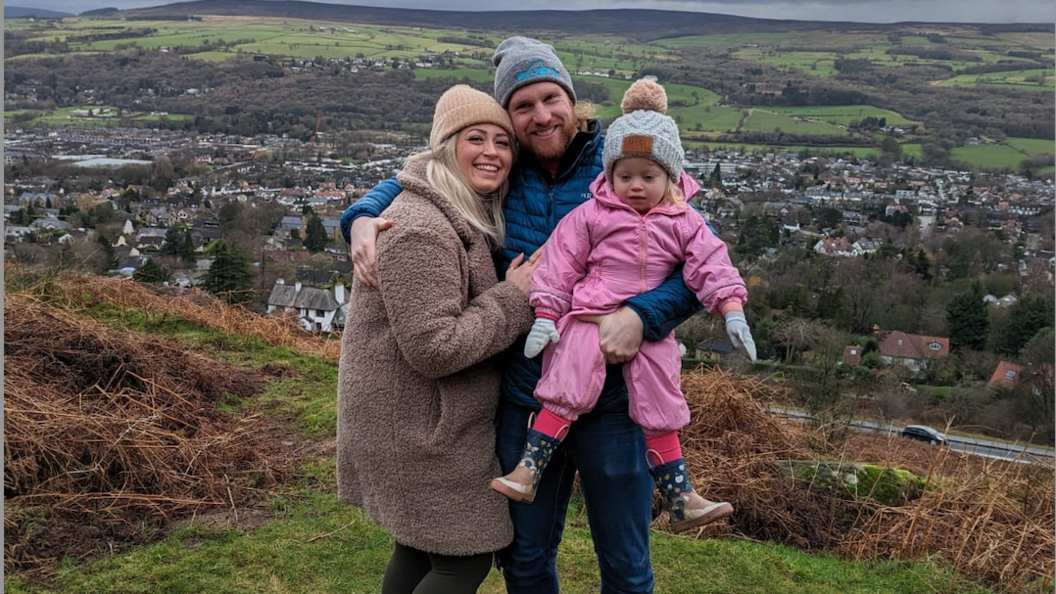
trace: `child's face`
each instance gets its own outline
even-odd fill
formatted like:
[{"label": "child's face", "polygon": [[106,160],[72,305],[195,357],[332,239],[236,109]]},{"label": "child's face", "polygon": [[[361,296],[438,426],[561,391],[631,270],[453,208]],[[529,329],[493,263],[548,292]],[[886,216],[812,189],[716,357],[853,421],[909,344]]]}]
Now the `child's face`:
[{"label": "child's face", "polygon": [[668,186],[668,176],[664,168],[650,159],[639,157],[617,159],[613,168],[612,181],[615,193],[623,203],[633,208],[639,213],[644,214],[662,202]]}]

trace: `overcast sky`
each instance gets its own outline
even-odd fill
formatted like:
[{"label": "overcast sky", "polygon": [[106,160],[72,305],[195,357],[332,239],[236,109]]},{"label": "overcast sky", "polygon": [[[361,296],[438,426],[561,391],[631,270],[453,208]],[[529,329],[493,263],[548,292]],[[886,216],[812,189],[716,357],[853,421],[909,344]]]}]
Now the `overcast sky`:
[{"label": "overcast sky", "polygon": [[[759,18],[804,20],[810,21],[825,20],[886,23],[909,21],[993,23],[1056,23],[1056,7],[1052,0],[663,0],[659,1],[627,0],[494,0],[485,3],[478,0],[395,0],[388,2],[376,0],[331,1],[329,3],[441,10],[474,11],[484,7],[488,10],[568,10],[571,4],[575,10],[634,8],[718,13]],[[146,0],[9,0],[8,5],[37,7],[74,13],[102,7],[130,8],[163,5],[171,2]]]}]

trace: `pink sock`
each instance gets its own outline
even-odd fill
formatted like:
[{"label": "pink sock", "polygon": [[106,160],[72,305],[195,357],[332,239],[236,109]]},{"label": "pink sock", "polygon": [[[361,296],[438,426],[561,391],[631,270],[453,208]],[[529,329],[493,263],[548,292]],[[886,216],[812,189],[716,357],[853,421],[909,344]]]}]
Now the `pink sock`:
[{"label": "pink sock", "polygon": [[567,433],[571,424],[570,420],[560,416],[544,407],[537,415],[532,426],[534,430],[556,439],[563,439]]},{"label": "pink sock", "polygon": [[645,439],[647,451],[647,455],[656,465],[660,465],[683,457],[683,456],[677,432],[672,431],[666,433],[654,435],[646,435]]}]

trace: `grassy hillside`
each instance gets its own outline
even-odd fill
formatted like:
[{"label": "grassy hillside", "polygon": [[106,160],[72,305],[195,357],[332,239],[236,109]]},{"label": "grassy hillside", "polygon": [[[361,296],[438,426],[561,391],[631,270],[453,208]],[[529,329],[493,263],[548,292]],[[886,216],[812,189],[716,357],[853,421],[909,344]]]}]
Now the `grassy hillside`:
[{"label": "grassy hillside", "polygon": [[[259,592],[376,592],[391,545],[390,538],[359,511],[336,503],[334,435],[337,340],[306,335],[289,322],[230,308],[201,293],[175,297],[137,283],[88,276],[35,272],[9,266],[5,271],[5,591],[22,593]],[[922,593],[1051,592],[1053,476],[1022,465],[958,458],[926,444],[851,440],[835,451],[802,427],[771,419],[757,399],[781,398],[774,386],[717,370],[698,369],[684,374],[684,387],[695,421],[682,433],[698,486],[737,505],[738,512],[729,521],[683,537],[669,534],[661,517],[654,526],[652,551],[659,592]],[[867,473],[850,489],[818,479],[782,477],[776,458],[804,456],[905,468],[930,485],[911,499],[878,503],[882,483]],[[577,495],[559,562],[565,592],[596,592],[598,577],[581,499]],[[482,592],[503,592],[500,576],[491,574]]]}]

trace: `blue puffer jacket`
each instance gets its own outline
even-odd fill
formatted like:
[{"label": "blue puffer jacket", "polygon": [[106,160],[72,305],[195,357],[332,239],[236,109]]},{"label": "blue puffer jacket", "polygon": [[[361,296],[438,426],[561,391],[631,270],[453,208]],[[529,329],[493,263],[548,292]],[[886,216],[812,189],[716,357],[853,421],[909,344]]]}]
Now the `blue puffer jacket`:
[{"label": "blue puffer jacket", "polygon": [[[529,155],[522,155],[511,174],[510,192],[504,204],[506,228],[506,246],[494,255],[500,278],[504,277],[511,261],[519,254],[530,255],[543,245],[561,218],[590,197],[589,185],[602,170],[602,154],[604,143],[600,121],[590,122],[589,131],[578,134],[560,161],[556,177],[551,179],[549,173]],[[643,320],[646,340],[656,341],[666,336],[680,323],[700,309],[700,304],[684,283],[679,269],[663,284],[652,291],[632,298],[627,303]],[[538,411],[540,405],[533,395],[534,387],[541,375],[541,356],[531,360],[523,356],[523,336],[506,353],[506,367],[503,377],[503,398]],[[393,178],[381,183],[347,209],[341,217],[341,230],[348,242],[351,222],[361,216],[378,217],[403,189]],[[620,365],[609,365],[607,371],[607,379],[595,410],[599,412],[626,409],[627,392]]]}]

